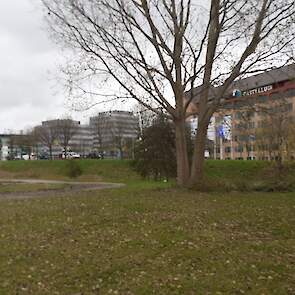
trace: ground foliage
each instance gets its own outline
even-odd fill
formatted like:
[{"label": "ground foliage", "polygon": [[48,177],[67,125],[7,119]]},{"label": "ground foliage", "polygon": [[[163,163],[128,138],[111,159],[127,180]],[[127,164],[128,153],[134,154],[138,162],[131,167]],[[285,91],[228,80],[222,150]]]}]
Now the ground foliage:
[{"label": "ground foliage", "polygon": [[65,165],[66,176],[70,177],[71,178],[76,178],[82,175],[83,174],[83,170],[82,169],[79,161],[75,160],[66,160],[66,167]]},{"label": "ground foliage", "polygon": [[[82,192],[78,195],[24,200],[0,200],[0,294],[125,294],[295,294],[295,229],[295,197],[294,193],[266,193],[216,192],[204,193],[191,190],[179,190],[166,183],[140,180],[128,167],[129,162],[109,161],[80,161],[86,175],[96,173],[105,180],[127,182],[127,187],[108,191]],[[210,179],[238,182],[241,178],[250,181],[273,176],[271,167],[267,162],[209,161],[206,165],[206,175]],[[51,161],[38,163],[44,168],[40,171],[36,162],[24,162],[2,163],[0,169],[19,176],[32,175],[38,171],[41,177],[53,175],[54,167]],[[56,166],[63,172],[65,161],[56,161]],[[292,177],[294,169],[290,166],[285,176]]]},{"label": "ground foliage", "polygon": [[[205,163],[205,179],[200,185],[193,188],[200,191],[207,192],[228,192],[232,191],[249,192],[295,192],[295,162],[284,163],[283,167],[278,168],[276,164],[268,161],[229,161],[221,161],[207,160]],[[76,178],[77,181],[95,181],[118,182],[126,183],[135,186],[149,184],[149,181],[143,181],[142,177],[133,169],[134,167],[132,162],[125,160],[92,160],[84,159],[82,160],[77,160],[84,174]],[[54,161],[12,161],[0,162],[0,178],[28,178],[45,179],[72,180],[67,173],[67,161],[60,160]],[[168,182],[174,186],[175,181],[172,177]],[[157,182],[160,186],[163,179]]]},{"label": "ground foliage", "polygon": [[[70,180],[69,176],[67,174],[67,170],[68,160],[41,160],[39,161],[5,161],[0,162],[0,176],[3,178],[24,178],[47,179]],[[80,159],[76,160],[84,174],[76,178],[79,181],[96,181],[123,182],[128,182],[128,180],[136,180],[140,178],[135,172],[130,169],[130,162],[123,160],[114,160]]]},{"label": "ground foliage", "polygon": [[168,188],[156,188],[156,184],[138,185],[117,190],[83,193],[79,196],[17,201],[0,201],[0,267],[1,273],[0,294],[210,294],[295,294],[294,258],[295,246],[294,215],[295,201],[294,194],[270,193],[243,194],[239,193],[223,194],[208,194]]}]

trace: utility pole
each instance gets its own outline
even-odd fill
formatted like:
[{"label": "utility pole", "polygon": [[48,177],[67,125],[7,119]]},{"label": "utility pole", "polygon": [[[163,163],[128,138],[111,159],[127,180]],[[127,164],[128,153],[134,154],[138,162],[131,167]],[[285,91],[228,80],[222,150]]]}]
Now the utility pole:
[{"label": "utility pole", "polygon": [[223,138],[224,137],[220,136],[220,160],[221,160],[225,159],[223,157]]}]

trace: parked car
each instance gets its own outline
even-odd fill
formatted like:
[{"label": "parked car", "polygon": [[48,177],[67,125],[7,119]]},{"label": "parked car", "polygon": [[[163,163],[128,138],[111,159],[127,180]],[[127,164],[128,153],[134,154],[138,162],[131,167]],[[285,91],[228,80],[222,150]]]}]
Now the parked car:
[{"label": "parked car", "polygon": [[86,158],[93,159],[102,159],[104,158],[103,153],[97,152],[93,152],[89,153],[86,157]]},{"label": "parked car", "polygon": [[[80,154],[73,152],[67,152],[67,158],[70,159],[78,159],[80,158]],[[62,153],[62,158],[65,159],[66,157],[65,153]]]},{"label": "parked car", "polygon": [[22,158],[19,156],[14,154],[10,154],[5,158],[8,160],[19,160]]},{"label": "parked car", "polygon": [[23,154],[22,157],[23,160],[29,160],[30,158],[31,157],[27,154]]},{"label": "parked car", "polygon": [[38,159],[43,160],[49,160],[50,158],[49,154],[45,152],[42,152],[44,153],[40,153],[38,156]]},{"label": "parked car", "polygon": [[37,158],[36,154],[32,153],[30,154],[22,154],[22,159],[25,160],[36,160]]},{"label": "parked car", "polygon": [[79,159],[80,158],[80,154],[74,152],[70,152],[69,154],[69,158],[74,159]]}]

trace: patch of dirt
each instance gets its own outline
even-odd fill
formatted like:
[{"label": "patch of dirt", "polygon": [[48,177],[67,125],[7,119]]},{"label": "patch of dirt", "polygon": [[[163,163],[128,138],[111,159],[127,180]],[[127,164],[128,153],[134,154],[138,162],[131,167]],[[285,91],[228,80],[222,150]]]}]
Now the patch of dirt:
[{"label": "patch of dirt", "polygon": [[78,182],[68,182],[56,181],[44,180],[28,179],[24,180],[6,179],[0,179],[1,182],[6,183],[16,183],[14,184],[21,183],[45,183],[43,184],[50,183],[63,183],[68,185],[64,188],[58,189],[47,189],[35,191],[27,192],[29,191],[7,192],[0,192],[0,200],[25,199],[60,196],[67,194],[75,195],[83,191],[101,190],[104,189],[118,188],[124,186],[124,184],[118,183],[106,183],[100,182],[102,183]]}]

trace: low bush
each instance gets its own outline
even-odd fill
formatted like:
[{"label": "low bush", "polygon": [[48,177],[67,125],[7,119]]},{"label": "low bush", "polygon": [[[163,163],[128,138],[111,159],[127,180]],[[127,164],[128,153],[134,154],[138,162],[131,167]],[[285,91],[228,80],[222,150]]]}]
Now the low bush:
[{"label": "low bush", "polygon": [[262,192],[291,192],[295,191],[295,185],[294,181],[290,181],[286,179],[287,180],[277,180],[263,181],[256,183],[255,182],[252,186],[252,190]]},{"label": "low bush", "polygon": [[65,170],[66,176],[70,177],[71,178],[75,178],[81,176],[83,172],[81,167],[79,163],[79,161],[75,160],[65,160],[67,161],[66,163]]},{"label": "low bush", "polygon": [[295,184],[293,180],[287,180],[289,179],[282,180],[268,179],[256,181],[238,179],[240,180],[231,181],[223,179],[219,179],[215,178],[215,179],[206,178],[202,182],[192,188],[198,191],[205,192],[230,192],[234,191],[243,192],[295,192]]}]

